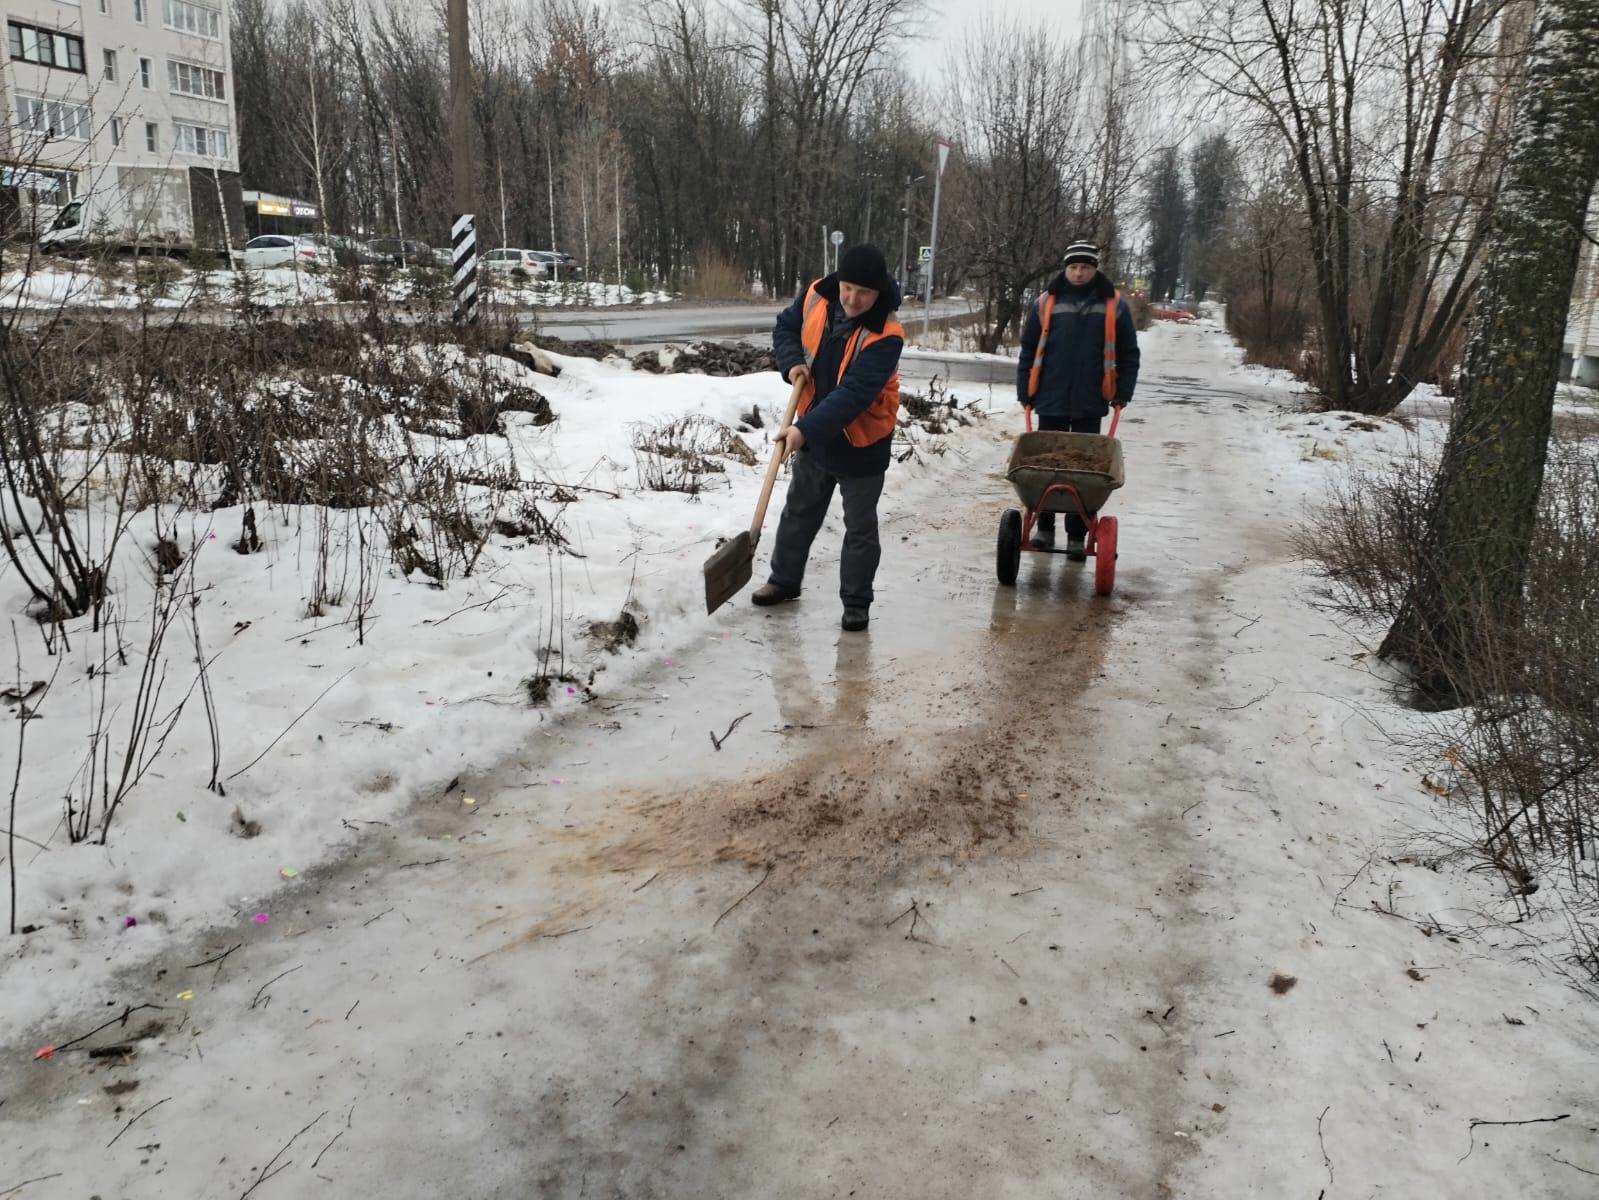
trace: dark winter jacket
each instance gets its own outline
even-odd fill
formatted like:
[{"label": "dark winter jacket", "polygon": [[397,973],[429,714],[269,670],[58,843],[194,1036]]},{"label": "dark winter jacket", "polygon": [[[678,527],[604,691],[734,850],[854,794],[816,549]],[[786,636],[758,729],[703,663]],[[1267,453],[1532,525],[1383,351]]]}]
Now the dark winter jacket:
[{"label": "dark winter jacket", "polygon": [[[1023,328],[1017,374],[1018,398],[1023,405],[1031,404],[1039,415],[1077,419],[1103,417],[1109,409],[1102,393],[1105,305],[1116,289],[1101,271],[1083,288],[1072,288],[1062,271],[1047,289],[1056,296],[1038,392],[1030,401],[1028,395],[1029,378],[1041,331],[1040,301],[1031,306]],[[1118,303],[1116,339],[1117,404],[1126,404],[1133,395],[1141,360],[1133,317],[1125,298]]]},{"label": "dark winter jacket", "polygon": [[[837,373],[846,343],[857,326],[881,333],[889,316],[899,308],[902,296],[897,285],[883,291],[874,307],[852,321],[845,315],[839,299],[839,279],[831,274],[817,284],[817,292],[828,304],[828,330],[811,368],[817,396],[809,411],[795,423],[806,439],[801,453],[813,453],[826,470],[842,478],[885,473],[891,458],[892,434],[864,447],[852,446],[844,434],[845,427],[863,414],[895,375],[903,345],[902,338],[888,337],[856,353],[841,381]],[[801,336],[804,311],[804,291],[777,318],[772,339],[778,371],[786,380],[789,369],[806,362]]]}]

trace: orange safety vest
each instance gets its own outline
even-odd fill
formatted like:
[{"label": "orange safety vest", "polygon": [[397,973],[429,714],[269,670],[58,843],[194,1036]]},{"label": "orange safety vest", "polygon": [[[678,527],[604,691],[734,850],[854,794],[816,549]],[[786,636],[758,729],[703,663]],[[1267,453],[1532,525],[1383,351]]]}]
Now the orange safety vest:
[{"label": "orange safety vest", "polygon": [[[1106,314],[1101,395],[1108,405],[1115,402],[1117,387],[1116,358],[1116,324],[1120,299],[1119,291],[1114,291],[1106,304]],[[1028,394],[1029,400],[1036,396],[1039,387],[1052,314],[1056,299],[1054,292],[1048,292],[1039,303],[1041,331],[1029,377]]]},{"label": "orange safety vest", "polygon": [[[858,448],[874,444],[891,435],[896,427],[899,407],[899,379],[897,370],[866,411],[844,428],[844,433],[850,444]],[[813,283],[807,292],[804,304],[801,337],[807,367],[813,367],[827,330],[827,302]],[[857,328],[846,344],[839,366],[835,386],[840,382],[857,352],[889,337],[904,339],[904,328],[893,318],[889,316],[882,331],[874,333],[863,326]],[[797,413],[802,416],[814,405],[816,392],[813,380],[805,389]]]}]

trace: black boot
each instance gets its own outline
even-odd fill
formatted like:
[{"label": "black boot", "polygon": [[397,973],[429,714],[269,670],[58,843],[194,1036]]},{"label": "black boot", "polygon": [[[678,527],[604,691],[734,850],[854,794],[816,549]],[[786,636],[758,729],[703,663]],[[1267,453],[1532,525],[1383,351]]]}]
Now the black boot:
[{"label": "black boot", "polygon": [[1032,535],[1031,544],[1034,549],[1047,551],[1052,550],[1055,544],[1055,525],[1052,514],[1045,514],[1039,518]]},{"label": "black boot", "polygon": [[752,595],[752,602],[758,606],[772,606],[797,599],[800,594],[799,589],[789,589],[773,582],[768,582],[756,590]]},{"label": "black boot", "polygon": [[846,607],[843,611],[841,623],[843,630],[853,632],[863,631],[869,626],[869,610],[865,608],[851,607]]},{"label": "black boot", "polygon": [[1086,561],[1085,534],[1072,533],[1068,535],[1067,548],[1067,556],[1070,561],[1079,562]]}]

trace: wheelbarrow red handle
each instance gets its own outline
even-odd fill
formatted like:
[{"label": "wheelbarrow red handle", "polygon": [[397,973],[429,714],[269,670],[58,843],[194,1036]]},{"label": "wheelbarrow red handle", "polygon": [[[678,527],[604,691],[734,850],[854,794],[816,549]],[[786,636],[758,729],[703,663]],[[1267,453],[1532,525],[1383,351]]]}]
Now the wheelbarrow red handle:
[{"label": "wheelbarrow red handle", "polygon": [[[1123,410],[1123,405],[1115,405],[1113,418],[1108,436],[1115,438]],[[1025,417],[1025,428],[1028,433],[1033,432],[1033,409],[1031,405],[1024,405]]]}]

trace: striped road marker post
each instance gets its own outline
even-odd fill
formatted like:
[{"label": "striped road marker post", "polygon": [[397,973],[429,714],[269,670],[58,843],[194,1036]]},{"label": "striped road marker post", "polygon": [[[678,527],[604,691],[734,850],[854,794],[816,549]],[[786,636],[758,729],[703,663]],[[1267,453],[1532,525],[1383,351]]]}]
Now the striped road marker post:
[{"label": "striped road marker post", "polygon": [[452,229],[452,250],[454,317],[458,323],[476,322],[478,306],[477,283],[477,263],[478,253],[475,232],[475,214],[461,214],[456,217]]}]

